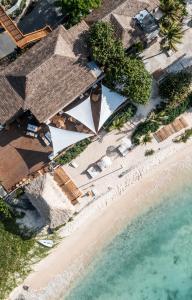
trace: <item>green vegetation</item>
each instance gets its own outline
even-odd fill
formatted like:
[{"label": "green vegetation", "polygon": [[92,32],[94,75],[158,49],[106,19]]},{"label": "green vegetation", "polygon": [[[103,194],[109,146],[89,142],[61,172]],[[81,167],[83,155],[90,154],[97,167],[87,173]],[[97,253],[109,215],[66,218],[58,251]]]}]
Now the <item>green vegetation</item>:
[{"label": "green vegetation", "polygon": [[0,197],[0,220],[3,219],[7,219],[11,218],[11,210],[4,200]]},{"label": "green vegetation", "polygon": [[113,114],[110,118],[106,123],[104,126],[104,127],[107,131],[111,131],[115,129],[116,129],[120,130],[126,122],[127,122],[136,114],[137,108],[133,104],[129,103],[121,109],[118,113]]},{"label": "green vegetation", "polygon": [[55,161],[62,165],[66,164],[70,162],[77,157],[80,153],[84,151],[91,142],[91,140],[90,139],[86,139],[77,143],[72,147],[70,149],[66,150],[64,154],[57,158],[56,159]]},{"label": "green vegetation", "polygon": [[24,194],[24,189],[22,188],[18,188],[15,193],[16,198],[20,198],[19,197]]},{"label": "green vegetation", "polygon": [[172,73],[166,77],[160,85],[159,87],[159,91],[160,95],[163,99],[168,100],[171,106],[176,106],[180,103],[181,103],[185,100],[191,89],[192,75],[191,73],[184,71],[183,71],[176,73]]},{"label": "green vegetation", "polygon": [[162,44],[162,48],[166,50],[170,50],[177,51],[177,44],[180,44],[182,40],[183,34],[182,29],[182,25],[176,22],[172,22],[174,23],[168,24],[166,25],[162,23],[160,26],[160,31],[162,38],[163,36]]},{"label": "green vegetation", "polygon": [[67,24],[69,27],[74,25],[78,23],[85,17],[88,15],[91,9],[94,9],[99,7],[101,3],[101,0],[58,0],[57,3],[58,6],[61,7],[64,13],[64,15],[66,15],[68,19]]},{"label": "green vegetation", "polygon": [[[19,280],[24,278],[28,273],[30,271],[30,267],[33,262],[47,253],[47,249],[43,248],[35,242],[35,238],[29,237],[29,232],[25,232],[25,235],[23,237],[18,226],[16,222],[16,219],[12,211],[6,203],[0,198],[0,261],[0,299],[5,299],[8,293],[18,284]],[[27,233],[28,237],[26,237]]]},{"label": "green vegetation", "polygon": [[93,25],[90,31],[90,35],[89,42],[92,54],[93,59],[102,67],[105,72],[106,76],[105,78],[107,85],[111,88],[116,90],[127,97],[132,101],[136,103],[142,104],[146,104],[150,97],[152,85],[152,77],[145,68],[143,63],[140,59],[129,56],[127,56],[123,47],[121,41],[116,38],[113,27],[109,24],[104,22],[98,22]]},{"label": "green vegetation", "polygon": [[192,97],[190,85],[192,78],[191,74],[183,71],[175,74],[171,74],[159,85],[160,95],[166,100],[160,104],[155,110],[150,113],[146,121],[140,123],[135,130],[132,136],[132,142],[137,145],[143,142],[143,137],[149,134],[156,132],[160,126],[169,124],[174,121],[177,117],[183,113],[192,106]]},{"label": "green vegetation", "polygon": [[150,156],[154,154],[156,152],[152,149],[147,150],[145,152],[145,156]]},{"label": "green vegetation", "polygon": [[185,131],[180,137],[175,139],[174,142],[176,143],[180,143],[181,142],[186,143],[192,136],[192,128],[190,129],[185,130]]},{"label": "green vegetation", "polygon": [[160,7],[162,11],[164,14],[161,20],[160,27],[160,32],[163,38],[162,43],[162,48],[166,50],[170,50],[177,51],[177,44],[181,43],[182,37],[183,37],[182,26],[182,21],[183,17],[187,15],[186,6],[185,2],[182,0],[160,0]]},{"label": "green vegetation", "polygon": [[185,2],[182,0],[160,0],[160,8],[161,10],[164,14],[163,20],[166,20],[170,22],[176,21],[180,21],[186,15],[187,15],[186,7],[185,6]]}]

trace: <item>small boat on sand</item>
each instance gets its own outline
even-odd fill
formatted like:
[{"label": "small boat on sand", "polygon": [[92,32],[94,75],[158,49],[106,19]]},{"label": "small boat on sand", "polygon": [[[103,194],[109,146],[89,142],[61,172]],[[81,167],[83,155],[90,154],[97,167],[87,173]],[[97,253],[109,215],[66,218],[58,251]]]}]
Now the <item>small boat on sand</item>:
[{"label": "small boat on sand", "polygon": [[51,240],[38,240],[38,243],[46,247],[52,248],[54,244],[55,243]]}]

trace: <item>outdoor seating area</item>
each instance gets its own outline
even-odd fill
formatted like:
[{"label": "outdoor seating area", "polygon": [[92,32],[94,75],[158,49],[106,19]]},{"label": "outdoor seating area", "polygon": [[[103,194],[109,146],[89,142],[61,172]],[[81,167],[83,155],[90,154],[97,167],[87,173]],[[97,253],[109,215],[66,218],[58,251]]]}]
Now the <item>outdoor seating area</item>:
[{"label": "outdoor seating area", "polygon": [[[109,156],[105,155],[100,159],[93,165],[89,167],[86,171],[88,175],[90,178],[94,178],[96,177],[104,171],[111,167],[113,165],[113,161],[112,160]],[[119,146],[115,147],[114,148],[120,156],[124,157],[129,153],[132,148],[132,144],[130,139],[126,136],[121,139],[121,143]]]},{"label": "outdoor seating area", "polygon": [[15,188],[17,184],[21,185],[23,181],[26,182],[28,178],[43,167],[49,162],[48,156],[52,151],[52,147],[48,146],[41,142],[41,140],[39,137],[39,131],[36,132],[37,128],[35,122],[26,115],[21,118],[17,118],[17,120],[8,126],[0,132],[0,158],[1,162],[0,167],[0,176],[1,182],[5,189],[9,191]]},{"label": "outdoor seating area", "polygon": [[63,169],[62,167],[59,167],[54,170],[54,179],[62,190],[66,195],[73,205],[76,205],[78,202],[78,197],[79,199],[82,195],[82,193],[71,179],[66,173]]},{"label": "outdoor seating area", "polygon": [[165,140],[171,136],[172,135],[187,127],[188,127],[188,123],[186,121],[184,117],[182,117],[175,120],[175,121],[170,124],[165,126],[159,130],[154,134],[155,139],[159,142],[161,142]]}]

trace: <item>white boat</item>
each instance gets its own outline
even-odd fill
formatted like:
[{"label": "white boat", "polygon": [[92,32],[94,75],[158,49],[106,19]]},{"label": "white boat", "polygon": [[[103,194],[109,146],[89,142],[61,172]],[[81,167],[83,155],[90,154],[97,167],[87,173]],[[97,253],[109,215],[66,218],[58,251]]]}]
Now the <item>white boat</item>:
[{"label": "white boat", "polygon": [[52,248],[54,244],[55,243],[51,240],[38,240],[38,243],[46,247]]}]

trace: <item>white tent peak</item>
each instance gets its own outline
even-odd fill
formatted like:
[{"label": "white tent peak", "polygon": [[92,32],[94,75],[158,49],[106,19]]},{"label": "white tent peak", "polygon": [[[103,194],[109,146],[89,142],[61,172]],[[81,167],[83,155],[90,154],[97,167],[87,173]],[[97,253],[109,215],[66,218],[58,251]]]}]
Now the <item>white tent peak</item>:
[{"label": "white tent peak", "polygon": [[86,99],[82,102],[73,108],[65,112],[67,114],[71,116],[82,123],[83,124],[93,132],[96,133],[95,128],[94,121],[93,121],[91,105],[91,100],[89,96],[87,99]]},{"label": "white tent peak", "polygon": [[105,122],[113,113],[126,99],[127,98],[113,91],[106,87],[107,86],[102,85],[102,97],[101,102],[100,119],[99,121],[98,132]]},{"label": "white tent peak", "polygon": [[53,152],[54,156],[55,156],[64,149],[71,145],[72,145],[84,139],[91,137],[94,134],[88,134],[80,132],[71,131],[54,127],[52,126],[48,126],[50,131],[53,148]]}]

